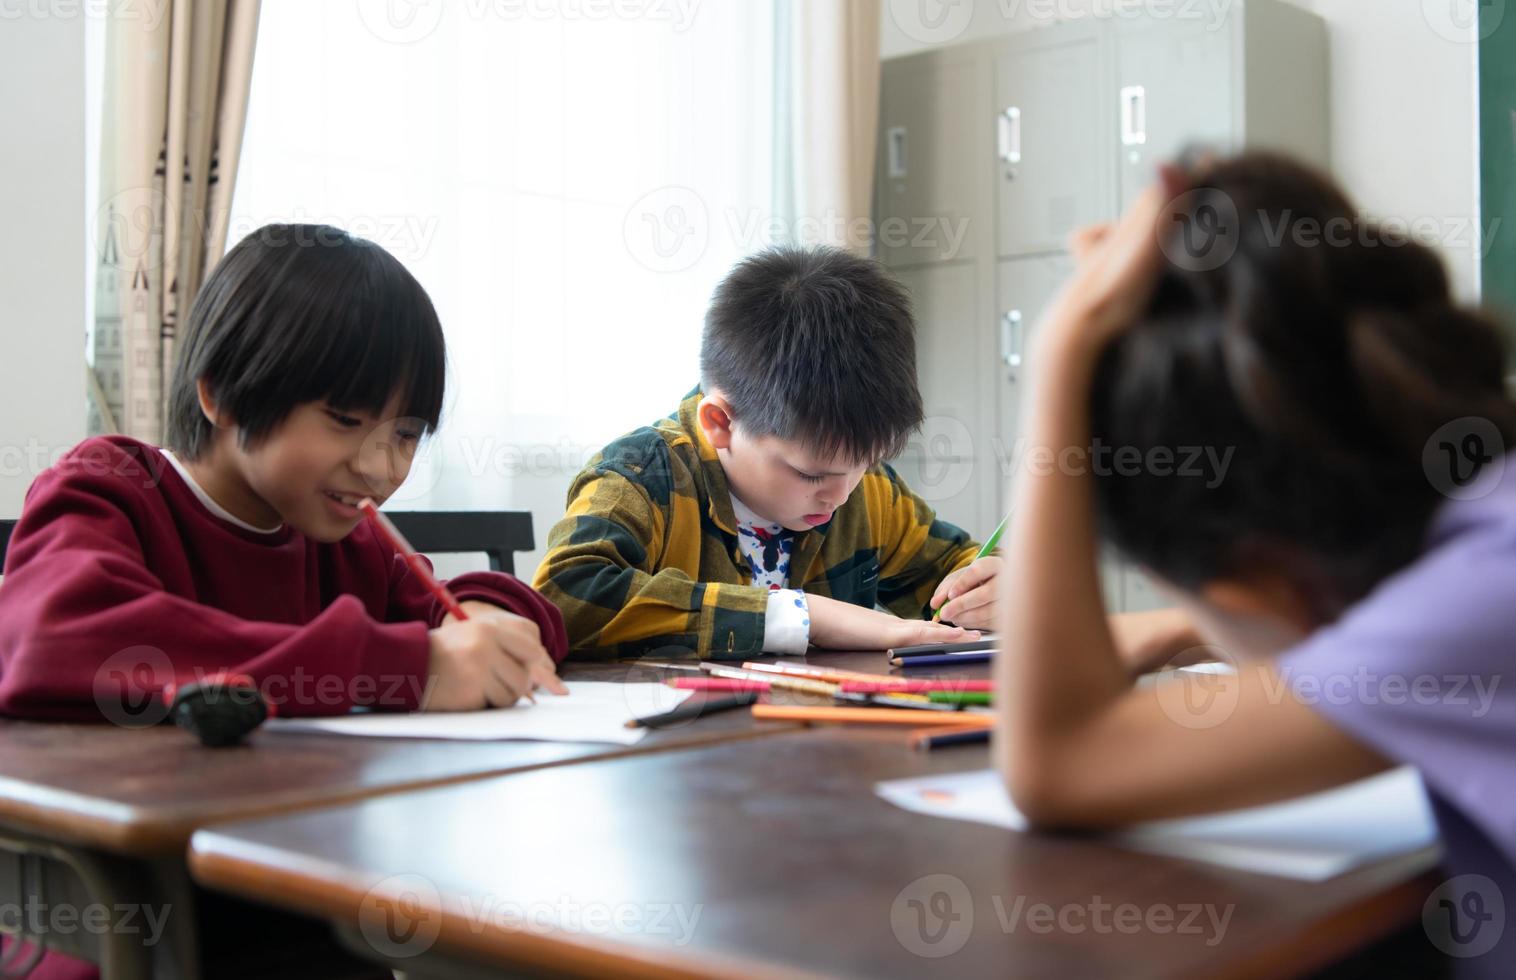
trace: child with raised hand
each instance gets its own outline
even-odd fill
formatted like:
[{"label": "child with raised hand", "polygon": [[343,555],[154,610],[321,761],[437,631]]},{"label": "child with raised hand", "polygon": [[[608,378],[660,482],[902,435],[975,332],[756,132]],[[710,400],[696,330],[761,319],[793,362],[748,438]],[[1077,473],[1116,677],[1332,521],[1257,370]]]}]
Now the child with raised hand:
[{"label": "child with raised hand", "polygon": [[[1043,826],[1098,827],[1260,804],[1345,783],[1406,762],[1420,769],[1444,838],[1448,874],[1484,874],[1510,905],[1516,892],[1516,686],[1502,683],[1516,630],[1516,482],[1503,451],[1516,433],[1516,410],[1504,387],[1505,354],[1495,325],[1454,303],[1436,254],[1366,221],[1329,180],[1285,158],[1252,154],[1166,174],[1118,223],[1077,237],[1078,269],[1039,325],[1028,435],[1031,445],[1078,452],[1094,445],[1135,448],[1145,461],[1187,445],[1231,450],[1227,472],[1187,478],[1168,465],[1094,474],[1086,466],[1020,474],[998,612],[1006,649],[995,668],[1004,696],[995,745],[996,760],[1020,809]],[[1135,686],[1105,618],[1094,558],[1100,533],[1159,580],[1190,614],[1166,648],[1206,644],[1238,668],[1232,677],[1172,674],[1150,688]],[[1516,959],[1516,931],[1467,960],[1478,975],[1507,975]]]},{"label": "child with raised hand", "polygon": [[378,246],[324,225],[269,225],[244,238],[212,271],[188,315],[171,384],[164,449],[121,436],[88,439],[35,480],[10,545],[0,597],[0,713],[45,719],[119,718],[122,704],[157,696],[164,686],[228,672],[249,676],[281,715],[337,714],[359,706],[393,710],[459,710],[510,705],[539,685],[563,694],[554,666],[567,648],[558,610],[512,576],[487,571],[460,576],[448,584],[469,618],[456,621],[362,519],[356,504],[365,496],[381,503],[406,479],[419,441],[436,428],[444,399],[445,355],[442,330],[427,294],[397,260]]}]

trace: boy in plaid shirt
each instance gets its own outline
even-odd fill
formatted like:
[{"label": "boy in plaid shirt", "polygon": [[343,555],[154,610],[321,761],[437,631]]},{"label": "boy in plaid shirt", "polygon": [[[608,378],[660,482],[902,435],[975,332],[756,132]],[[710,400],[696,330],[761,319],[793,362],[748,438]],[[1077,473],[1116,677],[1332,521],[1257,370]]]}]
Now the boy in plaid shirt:
[{"label": "boy in plaid shirt", "polygon": [[[970,639],[993,621],[998,555],[974,560],[979,547],[961,529],[936,519],[932,510],[883,460],[897,455],[924,417],[916,375],[914,324],[906,292],[876,263],[836,249],[775,248],[742,261],[718,287],[706,319],[701,352],[701,383],[671,416],[615,440],[590,461],[570,487],[566,516],[550,531],[548,552],[533,584],[563,611],[572,651],[596,657],[694,651],[704,658],[735,659],[765,653],[804,653],[808,647],[866,649]],[[929,620],[940,605],[942,623]]]}]

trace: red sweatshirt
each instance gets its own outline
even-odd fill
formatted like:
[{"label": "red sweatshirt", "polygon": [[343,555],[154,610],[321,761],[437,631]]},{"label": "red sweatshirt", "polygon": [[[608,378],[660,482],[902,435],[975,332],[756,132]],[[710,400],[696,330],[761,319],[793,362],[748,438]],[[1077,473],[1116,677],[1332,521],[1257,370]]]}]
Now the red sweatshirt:
[{"label": "red sweatshirt", "polygon": [[[341,714],[360,704],[393,710],[415,710],[426,688],[430,629],[439,625],[446,611],[365,522],[337,544],[314,543],[288,526],[266,535],[228,523],[207,510],[160,450],[122,436],[84,441],[34,482],[12,538],[0,587],[0,713],[40,719],[87,720],[143,715],[142,705],[168,681],[186,682],[219,671],[249,674],[281,716]],[[538,622],[545,647],[556,661],[566,654],[566,638],[559,610],[518,579],[500,572],[463,574],[447,584],[458,599],[488,602]]]}]

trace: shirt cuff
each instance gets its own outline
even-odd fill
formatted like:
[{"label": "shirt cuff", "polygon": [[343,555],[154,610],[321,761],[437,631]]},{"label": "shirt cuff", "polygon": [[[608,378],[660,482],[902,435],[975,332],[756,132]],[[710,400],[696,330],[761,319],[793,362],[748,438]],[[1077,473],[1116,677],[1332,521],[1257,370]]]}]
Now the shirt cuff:
[{"label": "shirt cuff", "polygon": [[796,589],[781,589],[769,592],[765,618],[763,651],[770,654],[803,655],[809,647],[809,630],[810,624],[808,602],[804,592]]}]

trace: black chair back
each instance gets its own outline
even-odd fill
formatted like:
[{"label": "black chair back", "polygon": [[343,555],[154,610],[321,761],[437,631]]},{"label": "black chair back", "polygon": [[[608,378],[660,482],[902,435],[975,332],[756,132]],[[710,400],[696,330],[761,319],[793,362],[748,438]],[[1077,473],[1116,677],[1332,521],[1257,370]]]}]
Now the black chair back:
[{"label": "black chair back", "polygon": [[488,558],[490,569],[514,574],[514,552],[529,551],[535,546],[530,513],[524,512],[483,512],[461,511],[454,512],[384,511],[414,548],[425,554],[438,554],[484,552]]}]

